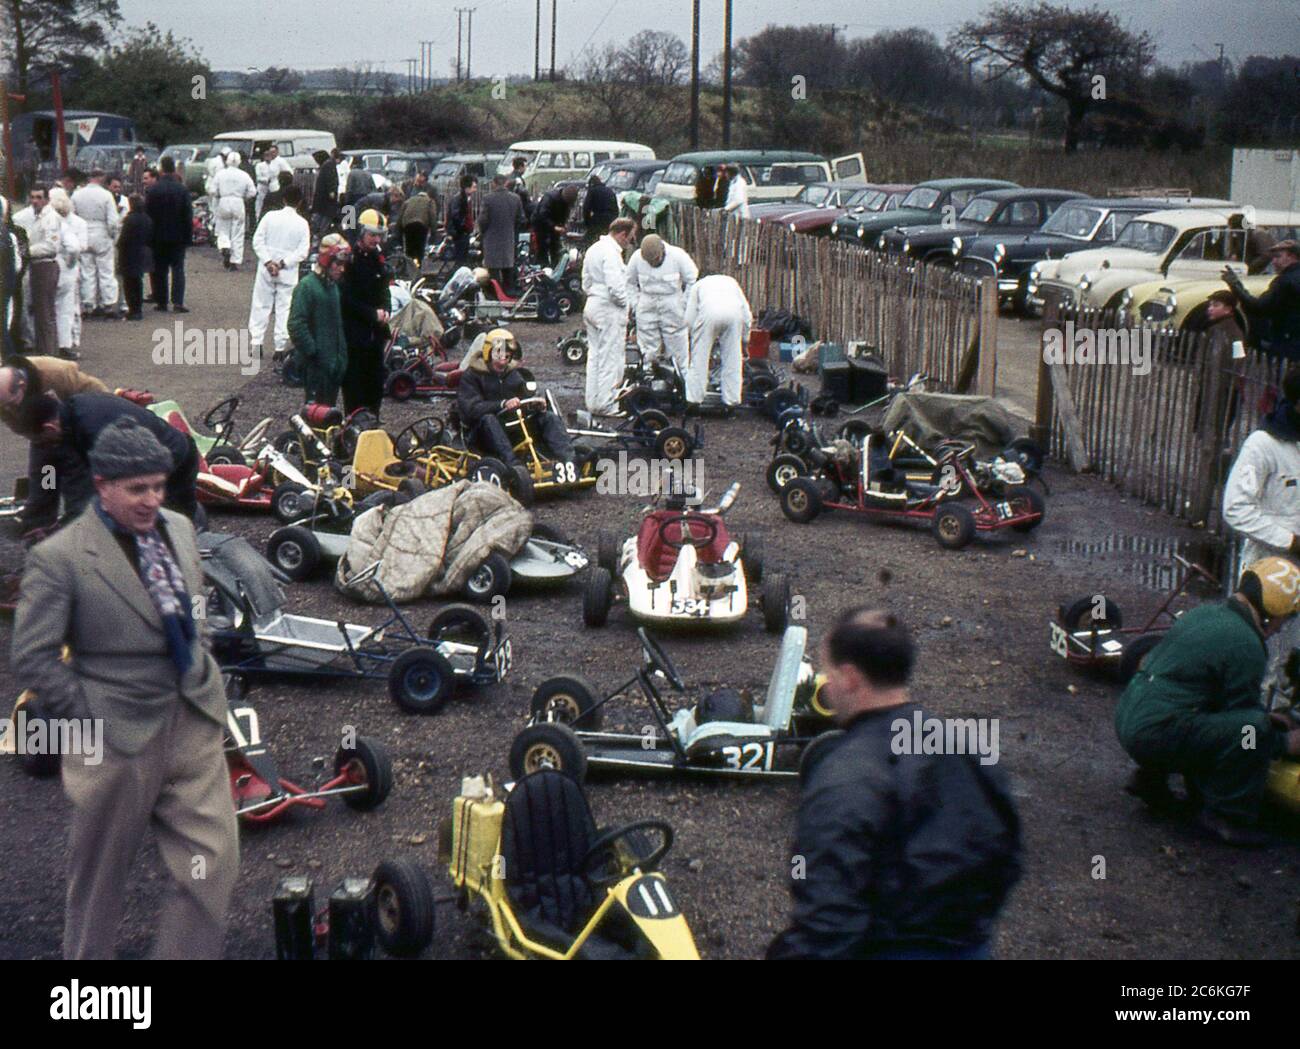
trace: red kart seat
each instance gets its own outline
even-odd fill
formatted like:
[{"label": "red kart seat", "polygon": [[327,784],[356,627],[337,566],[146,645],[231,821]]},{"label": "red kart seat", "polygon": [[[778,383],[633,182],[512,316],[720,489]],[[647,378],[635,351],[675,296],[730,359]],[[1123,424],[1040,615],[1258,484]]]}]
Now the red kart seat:
[{"label": "red kart seat", "polygon": [[490,282],[495,299],[500,303],[511,304],[517,300],[514,297],[509,295],[495,278],[491,278]]},{"label": "red kart seat", "polygon": [[[680,511],[661,510],[653,512],[644,518],[638,531],[637,544],[638,562],[651,578],[657,581],[667,580],[677,561],[678,550],[664,542],[664,538],[674,542],[680,541],[682,535]],[[707,564],[715,564],[721,561],[730,539],[720,517],[714,517],[717,527],[716,534],[708,546],[696,548],[697,561]],[[660,534],[660,529],[664,521],[672,522]],[[696,525],[693,532],[702,537],[703,531]]]},{"label": "red kart seat", "polygon": [[191,435],[191,431],[183,415],[178,411],[172,411],[167,413],[166,422],[174,428],[187,435]]}]

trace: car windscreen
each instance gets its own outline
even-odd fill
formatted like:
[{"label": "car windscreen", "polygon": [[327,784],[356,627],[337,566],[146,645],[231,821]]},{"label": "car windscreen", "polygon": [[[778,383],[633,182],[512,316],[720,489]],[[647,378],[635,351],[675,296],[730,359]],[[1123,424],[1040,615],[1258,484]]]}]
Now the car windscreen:
[{"label": "car windscreen", "polygon": [[693,185],[698,175],[697,169],[693,164],[686,162],[675,162],[668,165],[661,180],[664,184],[677,185]]},{"label": "car windscreen", "polygon": [[647,195],[653,196],[659,184],[662,180],[664,173],[662,169],[653,173],[645,186],[644,191]]},{"label": "car windscreen", "polygon": [[904,208],[915,208],[925,210],[932,208],[941,196],[940,190],[929,187],[918,187],[909,193],[900,206]]},{"label": "car windscreen", "polygon": [[1116,247],[1129,248],[1148,253],[1156,254],[1165,250],[1175,237],[1176,231],[1174,227],[1156,222],[1136,220],[1128,224],[1116,242]]},{"label": "car windscreen", "polygon": [[455,175],[459,172],[461,163],[457,161],[455,162],[439,162],[433,169],[431,174],[435,177],[450,177]]},{"label": "car windscreen", "polygon": [[637,172],[631,169],[621,168],[613,171],[604,181],[608,188],[618,191],[631,189],[635,186],[637,178]]},{"label": "car windscreen", "polygon": [[981,198],[977,198],[970,201],[960,214],[959,219],[965,222],[971,222],[983,224],[988,223],[997,209],[997,201]]},{"label": "car windscreen", "polygon": [[820,206],[826,203],[831,196],[832,190],[828,187],[815,185],[811,185],[804,188],[799,197],[800,202],[812,207]]},{"label": "car windscreen", "polygon": [[513,162],[516,157],[522,157],[531,165],[537,155],[537,151],[515,150],[509,150],[503,158],[496,169],[497,174],[509,176],[513,173]]},{"label": "car windscreen", "polygon": [[811,164],[777,163],[770,166],[754,166],[757,180],[760,185],[783,186],[804,185],[826,178],[826,173],[821,165]]},{"label": "car windscreen", "polygon": [[253,144],[252,140],[234,140],[225,139],[213,141],[211,153],[219,153],[223,147],[227,147],[232,151],[239,152],[242,158],[249,158],[252,154]]},{"label": "car windscreen", "polygon": [[1042,232],[1055,234],[1073,239],[1088,240],[1092,237],[1094,231],[1103,214],[1101,209],[1066,204],[1060,207],[1056,211],[1042,228]]}]

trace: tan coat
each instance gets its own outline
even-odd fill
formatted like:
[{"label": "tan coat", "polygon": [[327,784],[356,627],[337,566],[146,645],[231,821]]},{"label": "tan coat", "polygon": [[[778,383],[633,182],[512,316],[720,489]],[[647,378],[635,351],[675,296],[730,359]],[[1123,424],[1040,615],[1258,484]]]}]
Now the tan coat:
[{"label": "tan coat", "polygon": [[[101,380],[81,371],[76,363],[56,357],[36,355],[25,358],[36,374],[39,384],[39,392],[52,392],[62,401],[81,393],[108,393],[112,392]],[[18,413],[14,407],[0,407],[0,420],[17,433]]]}]

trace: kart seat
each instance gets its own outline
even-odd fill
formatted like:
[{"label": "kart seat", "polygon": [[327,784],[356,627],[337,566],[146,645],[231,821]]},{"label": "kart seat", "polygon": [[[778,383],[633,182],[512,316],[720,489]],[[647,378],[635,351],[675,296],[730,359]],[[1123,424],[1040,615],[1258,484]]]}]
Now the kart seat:
[{"label": "kart seat", "polygon": [[[506,890],[516,915],[528,933],[554,949],[566,950],[591,916],[598,902],[595,891],[579,868],[598,832],[586,797],[581,787],[569,777],[553,769],[542,769],[520,779],[506,798],[501,845],[506,878]],[[629,957],[620,946],[593,933],[578,957]]]},{"label": "kart seat", "polygon": [[[662,510],[652,512],[643,519],[637,535],[638,562],[652,579],[661,582],[668,578],[677,562],[678,551],[663,541],[665,536],[672,541],[680,541],[682,533],[680,521],[681,515],[679,511]],[[717,518],[718,529],[714,538],[707,547],[697,548],[697,562],[701,564],[717,564],[721,562],[724,554],[731,541],[721,520]],[[661,535],[660,528],[664,521],[674,522]]]},{"label": "kart seat", "polygon": [[755,711],[755,718],[775,731],[782,731],[789,726],[807,642],[807,628],[800,626],[788,626],[784,634],[763,707]]}]

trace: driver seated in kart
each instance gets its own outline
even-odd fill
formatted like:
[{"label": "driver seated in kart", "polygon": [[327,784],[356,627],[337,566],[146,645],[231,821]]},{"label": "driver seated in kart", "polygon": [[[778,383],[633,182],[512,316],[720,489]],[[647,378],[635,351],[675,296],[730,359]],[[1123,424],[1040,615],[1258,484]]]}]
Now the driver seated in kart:
[{"label": "driver seated in kart", "polygon": [[[525,375],[519,371],[522,354],[518,341],[508,329],[498,328],[488,333],[483,341],[481,352],[470,359],[458,386],[457,403],[460,416],[469,433],[469,441],[511,467],[518,465],[510,439],[498,413],[516,409],[533,394],[528,390]],[[531,427],[558,462],[573,463],[575,456],[573,445],[561,418],[553,412],[540,408],[529,414]]]}]

